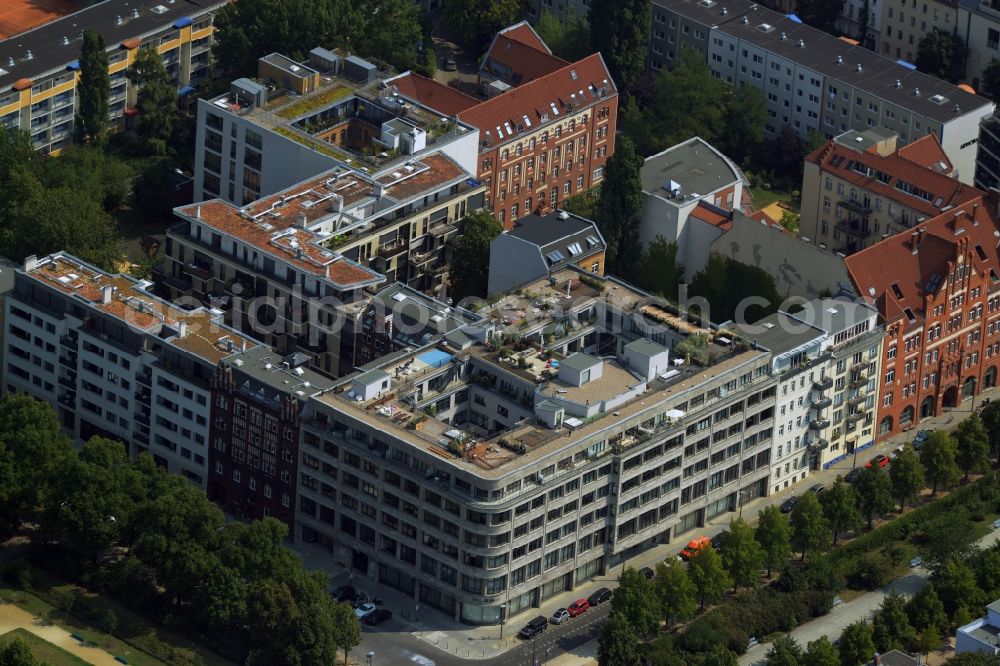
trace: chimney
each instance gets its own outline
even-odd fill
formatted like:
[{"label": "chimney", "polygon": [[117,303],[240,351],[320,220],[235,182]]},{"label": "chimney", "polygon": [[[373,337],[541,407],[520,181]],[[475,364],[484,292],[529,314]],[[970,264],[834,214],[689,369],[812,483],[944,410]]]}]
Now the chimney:
[{"label": "chimney", "polygon": [[915,230],[911,235],[911,246],[912,254],[917,255],[919,247],[925,234],[926,229],[924,227],[920,227]]},{"label": "chimney", "polygon": [[307,222],[307,218],[305,213],[300,211],[296,216],[296,221],[295,226],[305,229]]},{"label": "chimney", "polygon": [[241,352],[246,352],[247,350],[247,342],[244,338],[241,343]]},{"label": "chimney", "polygon": [[178,325],[178,337],[182,338],[186,337],[188,325],[186,320],[181,320]]},{"label": "chimney", "polygon": [[112,299],[113,291],[113,285],[104,285],[101,289],[102,304],[106,305],[111,303]]},{"label": "chimney", "polygon": [[201,219],[201,206],[199,203],[197,206],[196,204],[195,215],[196,219]]},{"label": "chimney", "polygon": [[36,269],[37,263],[37,256],[33,254],[24,259],[24,263],[23,268],[25,272],[30,272]]},{"label": "chimney", "polygon": [[979,223],[978,218],[978,212],[980,204],[975,202],[972,207],[972,222],[973,226],[978,226]]},{"label": "chimney", "polygon": [[952,224],[954,233],[957,235],[964,231],[964,221],[963,219],[965,214],[965,210],[959,210],[954,213],[953,222]]}]

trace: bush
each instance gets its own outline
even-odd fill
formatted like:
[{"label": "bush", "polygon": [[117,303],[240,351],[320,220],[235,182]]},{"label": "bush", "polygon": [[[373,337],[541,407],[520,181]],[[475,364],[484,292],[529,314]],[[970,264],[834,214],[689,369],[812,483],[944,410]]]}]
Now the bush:
[{"label": "bush", "polygon": [[14,585],[19,589],[26,591],[31,590],[33,583],[33,575],[29,567],[22,562],[13,562],[4,567],[1,577],[4,581]]},{"label": "bush", "polygon": [[885,554],[878,552],[866,554],[866,555],[856,561],[848,574],[848,585],[853,589],[872,590],[877,589],[887,584],[891,578],[893,566],[889,559]]}]

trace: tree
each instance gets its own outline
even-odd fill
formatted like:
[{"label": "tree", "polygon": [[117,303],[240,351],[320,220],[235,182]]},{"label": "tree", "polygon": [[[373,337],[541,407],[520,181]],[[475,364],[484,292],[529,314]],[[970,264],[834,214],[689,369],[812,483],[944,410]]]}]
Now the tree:
[{"label": "tree", "polygon": [[109,609],[105,612],[104,623],[105,630],[108,635],[108,647],[111,648],[113,635],[116,631],[118,626],[118,619],[113,610]]},{"label": "tree", "polygon": [[964,78],[968,49],[963,39],[958,35],[936,28],[931,32],[926,34],[919,42],[915,64],[918,70],[946,80],[952,83],[957,83]]},{"label": "tree", "polygon": [[344,652],[345,666],[348,662],[349,651],[361,643],[361,630],[360,623],[351,604],[344,602],[336,604],[332,610],[332,618],[335,631],[333,638],[336,646]]},{"label": "tree", "polygon": [[167,71],[161,55],[154,48],[146,47],[139,50],[135,60],[128,70],[128,80],[138,88],[138,98],[137,108],[139,113],[136,129],[139,136],[147,142],[155,140],[165,142],[169,139],[178,116],[177,107],[177,88]]},{"label": "tree", "polygon": [[625,569],[619,581],[619,586],[612,598],[612,613],[617,612],[628,618],[632,626],[644,640],[656,634],[661,616],[658,598],[652,582],[634,568],[629,567]]},{"label": "tree", "polygon": [[830,528],[815,494],[808,492],[803,495],[793,511],[791,517],[791,546],[802,554],[802,560],[805,560],[807,553],[815,553],[826,549],[830,541]]},{"label": "tree", "polygon": [[455,33],[464,37],[467,45],[476,53],[483,52],[495,34],[501,29],[514,23],[517,19],[520,7],[519,0],[446,0],[444,10],[444,18]]},{"label": "tree", "polygon": [[847,626],[840,637],[839,652],[842,666],[858,666],[869,663],[876,650],[873,640],[871,626],[863,620]]},{"label": "tree", "polygon": [[74,586],[70,586],[60,589],[54,589],[53,594],[56,608],[63,612],[64,621],[69,622],[69,615],[73,610],[77,601],[77,590]]},{"label": "tree", "polygon": [[738,666],[738,659],[736,655],[726,647],[721,645],[716,645],[708,652],[704,656],[700,666]]},{"label": "tree", "polygon": [[729,98],[726,105],[724,119],[719,138],[723,152],[738,163],[744,164],[757,153],[764,140],[764,133],[767,117],[767,110],[763,94],[756,86],[743,84]]},{"label": "tree", "polygon": [[591,49],[601,54],[619,91],[627,95],[646,66],[650,31],[651,11],[651,0],[596,0],[591,3],[589,14]]},{"label": "tree", "polygon": [[892,591],[883,600],[872,621],[873,639],[877,649],[881,652],[892,650],[905,650],[916,640],[916,631],[910,623],[906,610],[906,599],[897,591]]},{"label": "tree", "polygon": [[103,37],[97,31],[88,28],[84,30],[80,62],[80,81],[77,87],[77,94],[79,98],[76,131],[83,140],[93,143],[102,143],[106,137],[108,122],[110,87],[109,63]]},{"label": "tree", "polygon": [[590,44],[590,26],[586,17],[574,11],[570,10],[561,22],[552,12],[543,11],[541,17],[535,26],[536,31],[555,56],[570,62],[575,62],[591,54],[592,50]]},{"label": "tree", "polygon": [[724,536],[722,547],[722,559],[726,570],[733,582],[734,593],[739,586],[753,587],[758,582],[760,570],[763,566],[764,558],[764,551],[760,544],[755,540],[753,531],[747,522],[740,517],[730,522],[729,532]]},{"label": "tree", "polygon": [[468,297],[486,297],[488,288],[488,271],[484,268],[489,266],[490,244],[504,229],[488,212],[476,211],[467,216],[463,222],[463,232],[452,242],[451,283],[451,295],[456,304]]},{"label": "tree", "polygon": [[881,466],[873,465],[871,467],[863,468],[853,486],[857,495],[858,507],[868,523],[868,530],[872,529],[873,521],[875,514],[882,515],[891,511],[893,507],[892,484],[889,476]]},{"label": "tree", "polygon": [[931,483],[932,495],[936,495],[939,486],[949,486],[957,480],[959,474],[959,470],[955,461],[956,453],[956,442],[947,432],[936,430],[931,432],[921,446],[920,455],[920,461],[924,468],[927,481]]},{"label": "tree", "polygon": [[797,15],[807,24],[833,34],[839,35],[836,29],[836,24],[843,5],[843,0],[797,0]]},{"label": "tree", "polygon": [[628,618],[620,612],[612,611],[607,622],[602,629],[599,637],[598,656],[598,663],[602,666],[639,666],[641,662],[641,656],[636,635]]},{"label": "tree", "polygon": [[766,656],[766,662],[767,666],[800,666],[802,658],[802,651],[800,647],[793,637],[786,634],[778,637],[773,643]]},{"label": "tree", "polygon": [[920,632],[917,644],[919,653],[925,655],[937,650],[941,643],[941,636],[936,627],[931,626]]},{"label": "tree", "polygon": [[40,666],[41,664],[31,651],[30,646],[23,640],[19,637],[16,637],[0,647],[0,666]]},{"label": "tree", "polygon": [[983,594],[978,585],[972,568],[966,563],[956,558],[948,561],[941,567],[935,577],[935,581],[937,592],[945,611],[952,620],[962,611],[980,610],[980,604]]},{"label": "tree", "polygon": [[982,74],[982,81],[979,93],[986,96],[995,101],[1000,100],[1000,59],[992,58],[990,62],[984,70]]},{"label": "tree", "polygon": [[779,178],[787,182],[797,182],[801,179],[803,162],[808,153],[807,146],[798,133],[791,125],[785,124],[773,137],[764,142],[761,147],[758,162],[763,164]]},{"label": "tree", "polygon": [[672,622],[683,622],[692,616],[696,607],[695,595],[698,591],[690,578],[687,570],[683,564],[675,559],[657,564],[654,586],[658,601],[661,614],[668,629]]},{"label": "tree", "polygon": [[362,19],[362,27],[358,33],[356,46],[359,52],[386,61],[399,71],[409,70],[415,66],[417,61],[416,46],[422,37],[422,33],[417,6],[412,0],[366,0],[364,12],[359,12]]},{"label": "tree", "polygon": [[221,70],[232,72],[254,72],[257,59],[268,53],[282,49],[290,35],[290,18],[287,4],[273,0],[249,0],[244,2],[226,4],[217,14],[214,23],[214,34],[213,57]]},{"label": "tree", "polygon": [[714,603],[722,599],[725,591],[730,586],[730,580],[717,551],[709,545],[697,552],[690,560],[688,566],[688,574],[698,593],[700,602],[700,607],[704,609],[706,602]]},{"label": "tree", "polygon": [[860,527],[861,521],[857,508],[858,500],[853,488],[838,476],[835,482],[826,492],[821,495],[821,502],[824,516],[832,532],[833,543],[836,544],[840,533]]},{"label": "tree", "polygon": [[[1000,401],[990,401],[980,414],[980,417],[987,432],[991,453],[1000,461]],[[1000,61],[998,61],[998,67],[997,72],[1000,77]]]},{"label": "tree", "polygon": [[808,643],[806,652],[802,660],[802,666],[839,666],[840,662],[836,649],[825,635]]},{"label": "tree", "polygon": [[782,567],[791,557],[791,528],[787,517],[781,513],[778,507],[773,505],[765,507],[758,516],[758,525],[755,531],[755,539],[761,544],[764,555],[764,563],[767,568],[767,574],[770,578],[773,569]]},{"label": "tree", "polygon": [[651,292],[670,300],[676,300],[678,296],[678,289],[683,277],[683,268],[677,261],[678,245],[674,242],[669,242],[662,236],[658,235],[644,250],[641,256],[638,281],[639,285]]},{"label": "tree", "polygon": [[956,463],[962,469],[966,482],[971,471],[982,472],[986,471],[989,467],[990,462],[989,458],[990,454],[988,434],[983,422],[977,414],[973,413],[959,424],[955,432],[956,448]]},{"label": "tree", "polygon": [[640,253],[638,233],[643,207],[642,183],[640,171],[644,161],[636,154],[634,144],[625,136],[618,138],[615,154],[606,162],[605,175],[598,200],[596,222],[607,244],[606,262],[609,273],[627,278],[635,274],[636,260]]},{"label": "tree", "polygon": [[706,265],[693,276],[688,292],[691,297],[705,298],[711,308],[710,312],[701,312],[702,316],[713,321],[733,320],[742,323],[752,323],[776,311],[782,300],[777,291],[773,276],[756,266],[748,265],[716,253],[711,253]]},{"label": "tree", "polygon": [[906,603],[906,611],[911,625],[919,632],[924,632],[931,628],[943,635],[948,629],[948,617],[944,607],[938,596],[933,580],[929,582]]},{"label": "tree", "polygon": [[889,474],[894,498],[899,502],[901,512],[905,509],[905,504],[915,498],[924,484],[924,469],[914,450],[910,447],[906,447],[893,461],[889,468]]}]

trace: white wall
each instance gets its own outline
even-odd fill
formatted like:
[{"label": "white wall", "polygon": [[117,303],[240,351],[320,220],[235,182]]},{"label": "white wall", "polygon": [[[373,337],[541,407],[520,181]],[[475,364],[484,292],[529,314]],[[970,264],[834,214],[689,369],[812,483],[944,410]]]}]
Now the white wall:
[{"label": "white wall", "polygon": [[[769,493],[778,492],[808,477],[808,455],[805,443],[808,427],[810,396],[812,382],[809,378],[809,372],[800,372],[780,383],[777,389],[774,432],[772,443],[771,477],[769,481]],[[821,372],[817,369],[811,372]]]},{"label": "white wall", "polygon": [[989,104],[976,110],[956,117],[943,126],[940,139],[945,152],[955,168],[954,176],[963,183],[973,185],[980,120],[992,114],[995,107],[994,103]]},{"label": "white wall", "polygon": [[[150,453],[160,456],[167,461],[168,472],[182,474],[195,484],[205,489],[208,475],[209,411],[210,390],[193,383],[154,364],[151,384]],[[160,384],[160,378],[176,385],[177,390]],[[176,407],[176,411],[159,402],[168,401]],[[170,442],[175,448],[171,450],[162,440]]]}]

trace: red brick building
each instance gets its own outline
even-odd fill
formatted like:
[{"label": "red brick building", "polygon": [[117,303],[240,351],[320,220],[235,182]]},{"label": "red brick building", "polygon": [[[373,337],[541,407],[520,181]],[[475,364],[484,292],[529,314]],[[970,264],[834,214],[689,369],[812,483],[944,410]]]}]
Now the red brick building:
[{"label": "red brick building", "polygon": [[485,99],[478,99],[409,72],[386,82],[397,87],[399,94],[448,116],[454,116],[479,130],[478,178],[488,187],[484,203],[509,230],[522,215],[552,211],[565,198],[585,191],[603,181],[605,163],[614,151],[619,93],[599,52],[571,64],[554,56],[525,22],[499,32],[484,59],[480,74],[480,92]]},{"label": "red brick building", "polygon": [[917,426],[923,418],[939,414],[943,408],[957,406],[987,387],[996,386],[1000,352],[1000,252],[997,247],[1000,234],[1000,200],[994,194],[975,198],[926,221],[910,231],[900,233],[846,258],[847,270],[858,293],[875,305],[884,319],[882,375],[879,379],[877,438],[882,438]]}]

